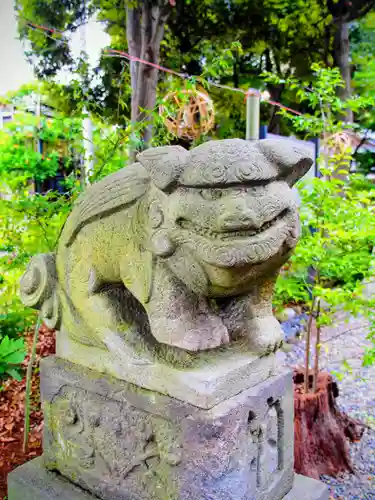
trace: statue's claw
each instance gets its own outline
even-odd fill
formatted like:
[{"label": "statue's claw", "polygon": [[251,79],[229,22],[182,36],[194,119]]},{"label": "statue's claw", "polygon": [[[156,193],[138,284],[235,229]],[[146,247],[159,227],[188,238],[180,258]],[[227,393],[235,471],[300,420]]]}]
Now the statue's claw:
[{"label": "statue's claw", "polygon": [[217,318],[207,318],[207,320],[198,324],[197,328],[188,331],[185,335],[185,343],[187,340],[187,344],[184,348],[190,351],[198,351],[216,348],[229,343],[230,339],[227,329],[221,322],[217,321]]},{"label": "statue's claw", "polygon": [[277,351],[282,346],[283,340],[282,331],[277,319],[271,316],[266,317],[259,317],[250,319],[247,324],[247,338],[253,351],[263,354],[270,354]]},{"label": "statue's claw", "polygon": [[154,336],[159,342],[171,345],[192,352],[213,349],[229,343],[230,339],[228,331],[220,318],[210,314],[203,314],[193,317],[189,314],[183,314],[177,318],[169,319],[163,318],[163,320],[150,317],[152,330]]}]

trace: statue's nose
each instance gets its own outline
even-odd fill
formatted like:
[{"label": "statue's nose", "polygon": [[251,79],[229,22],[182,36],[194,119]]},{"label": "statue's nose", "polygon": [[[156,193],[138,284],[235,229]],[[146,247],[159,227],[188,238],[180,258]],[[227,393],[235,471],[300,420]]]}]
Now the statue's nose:
[{"label": "statue's nose", "polygon": [[248,207],[245,201],[236,201],[236,202],[225,207],[224,212],[219,216],[218,223],[218,227],[220,231],[237,231],[251,229],[259,229],[261,226],[261,222],[252,209]]}]

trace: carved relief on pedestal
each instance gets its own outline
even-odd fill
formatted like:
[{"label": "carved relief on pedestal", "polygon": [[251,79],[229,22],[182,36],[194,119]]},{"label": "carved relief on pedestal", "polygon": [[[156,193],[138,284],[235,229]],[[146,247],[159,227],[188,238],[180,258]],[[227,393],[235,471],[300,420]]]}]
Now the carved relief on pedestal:
[{"label": "carved relief on pedestal", "polygon": [[250,469],[255,478],[256,487],[260,489],[266,488],[272,480],[272,476],[283,470],[284,464],[283,449],[284,451],[284,414],[279,400],[273,401],[273,398],[269,398],[267,402],[268,406],[265,416],[259,419],[254,412],[250,411],[248,419],[249,425],[249,445],[251,449],[251,456]]},{"label": "carved relief on pedestal", "polygon": [[[59,394],[49,403],[45,405],[47,428],[46,464],[50,468],[56,468],[66,474],[72,473],[73,480],[77,474],[85,477],[85,472],[100,479],[107,479],[121,488],[129,476],[146,473],[163,465],[172,467],[180,464],[182,451],[175,436],[167,435],[172,432],[168,422],[113,400],[109,400],[101,396],[90,397],[90,393],[84,390],[68,388],[62,388]],[[157,437],[161,431],[162,438]]]}]

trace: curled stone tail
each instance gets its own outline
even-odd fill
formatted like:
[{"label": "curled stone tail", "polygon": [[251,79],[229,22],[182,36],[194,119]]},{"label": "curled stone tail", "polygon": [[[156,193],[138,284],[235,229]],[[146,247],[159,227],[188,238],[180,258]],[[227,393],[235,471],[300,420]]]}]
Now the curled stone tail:
[{"label": "curled stone tail", "polygon": [[35,309],[40,310],[41,318],[48,328],[52,328],[59,329],[61,320],[61,312],[60,301],[57,292],[57,276],[55,260],[55,255],[51,253],[47,254],[41,254],[33,257],[20,281],[20,292],[22,302],[27,306]]}]

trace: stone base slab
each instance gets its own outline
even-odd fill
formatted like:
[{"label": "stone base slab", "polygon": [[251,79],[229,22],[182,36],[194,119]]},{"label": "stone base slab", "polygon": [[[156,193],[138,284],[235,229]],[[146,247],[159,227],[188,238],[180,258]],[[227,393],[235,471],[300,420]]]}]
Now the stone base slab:
[{"label": "stone base slab", "polygon": [[314,479],[300,475],[295,474],[294,481],[292,490],[285,496],[283,500],[329,500],[329,490],[327,486],[323,483]]},{"label": "stone base slab", "polygon": [[56,353],[61,358],[144,388],[158,392],[185,401],[202,408],[209,408],[267,379],[275,374],[277,370],[275,353],[264,357],[244,351],[238,346],[222,351],[218,350],[215,354],[202,354],[194,367],[180,369],[145,357],[135,358],[133,354],[129,352],[123,352],[117,357],[111,353],[95,347],[76,344],[66,332],[61,331],[57,337]]},{"label": "stone base slab", "polygon": [[293,390],[291,373],[281,373],[208,409],[203,409],[186,402],[132,385],[55,357],[50,357],[41,361],[41,390],[45,413],[44,464],[50,470],[57,471],[77,485],[104,500],[280,500],[293,487]]},{"label": "stone base slab", "polygon": [[97,498],[78,487],[59,475],[49,471],[44,467],[42,458],[40,457],[24,464],[8,475],[8,500],[93,500]]},{"label": "stone base slab", "polygon": [[[37,458],[18,468],[8,476],[8,500],[98,500],[98,497],[92,495],[77,487],[59,475],[45,469],[41,458]],[[295,475],[294,484],[291,491],[282,500],[329,500],[328,488],[324,484],[303,476]],[[195,500],[203,500],[204,496],[195,497]],[[238,495],[237,500],[241,500],[244,498]],[[212,496],[210,500],[216,500]]]}]

